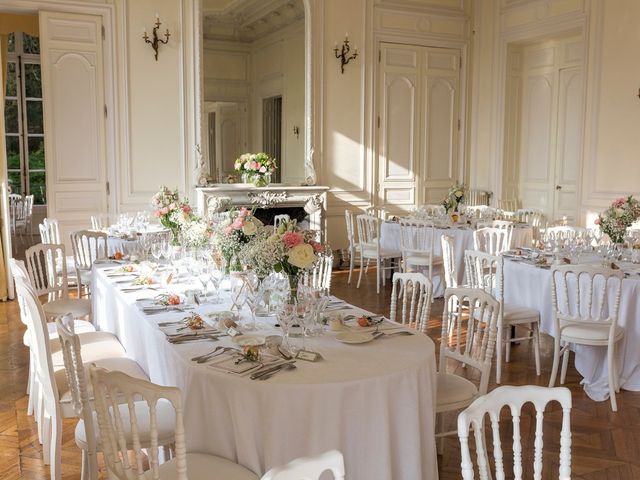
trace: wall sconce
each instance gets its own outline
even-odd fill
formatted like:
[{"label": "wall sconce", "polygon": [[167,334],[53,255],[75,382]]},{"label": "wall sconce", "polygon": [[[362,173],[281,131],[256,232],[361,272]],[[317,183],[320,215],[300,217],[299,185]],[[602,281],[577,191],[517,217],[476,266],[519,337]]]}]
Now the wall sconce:
[{"label": "wall sconce", "polygon": [[341,50],[338,47],[337,41],[334,48],[335,57],[340,60],[341,66],[341,73],[344,74],[344,66],[349,63],[351,59],[356,59],[358,55],[357,46],[354,50],[353,54],[349,55],[351,50],[348,37],[348,33],[346,33]]},{"label": "wall sconce", "polygon": [[293,128],[293,132],[297,139],[298,137],[299,139],[299,128],[298,126],[294,126]]},{"label": "wall sconce", "polygon": [[156,20],[155,25],[152,31],[152,38],[150,39],[145,26],[143,37],[146,43],[150,44],[154,52],[154,56],[156,61],[158,61],[158,52],[160,44],[167,44],[169,40],[170,34],[169,30],[166,28],[165,36],[164,40],[158,37],[158,31],[161,25],[160,19],[158,14],[156,14]]}]

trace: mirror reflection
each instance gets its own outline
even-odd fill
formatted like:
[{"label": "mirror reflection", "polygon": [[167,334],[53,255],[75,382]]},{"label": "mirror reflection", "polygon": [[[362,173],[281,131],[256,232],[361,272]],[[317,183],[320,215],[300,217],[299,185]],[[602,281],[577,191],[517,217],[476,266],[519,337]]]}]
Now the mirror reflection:
[{"label": "mirror reflection", "polygon": [[301,0],[203,0],[203,67],[204,73],[203,152],[208,162],[212,183],[223,183],[241,180],[234,170],[234,161],[243,153],[264,152],[276,160],[278,168],[271,182],[297,184],[305,179],[304,160],[304,117],[305,113],[304,84],[305,75],[304,6]]}]

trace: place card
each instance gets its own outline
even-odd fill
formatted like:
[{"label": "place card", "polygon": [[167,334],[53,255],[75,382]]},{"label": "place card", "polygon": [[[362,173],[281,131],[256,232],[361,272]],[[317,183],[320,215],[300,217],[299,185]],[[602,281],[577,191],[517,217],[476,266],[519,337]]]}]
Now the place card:
[{"label": "place card", "polygon": [[306,361],[315,362],[321,358],[320,354],[319,353],[306,350],[299,350],[297,353],[295,358],[298,359]]},{"label": "place card", "polygon": [[230,337],[234,337],[240,334],[240,332],[235,329],[236,328],[230,327],[227,329],[227,333]]}]

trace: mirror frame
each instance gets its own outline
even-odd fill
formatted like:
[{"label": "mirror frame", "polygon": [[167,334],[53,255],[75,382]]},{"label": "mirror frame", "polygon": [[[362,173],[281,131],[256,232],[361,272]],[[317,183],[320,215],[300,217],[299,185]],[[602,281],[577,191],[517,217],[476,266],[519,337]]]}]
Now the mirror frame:
[{"label": "mirror frame", "polygon": [[[304,94],[305,103],[304,110],[304,165],[305,177],[303,185],[313,186],[317,184],[317,174],[315,166],[314,130],[314,78],[315,72],[313,67],[314,63],[313,35],[312,0],[302,0],[305,14],[304,22],[305,54],[305,74],[304,79],[305,83]],[[204,140],[203,132],[204,98],[204,51],[203,27],[204,17],[203,0],[198,0],[197,7],[198,11],[196,17],[197,24],[195,30],[198,44],[194,78],[196,82],[195,91],[198,99],[197,118],[197,149]],[[206,169],[209,170],[208,160]]]}]

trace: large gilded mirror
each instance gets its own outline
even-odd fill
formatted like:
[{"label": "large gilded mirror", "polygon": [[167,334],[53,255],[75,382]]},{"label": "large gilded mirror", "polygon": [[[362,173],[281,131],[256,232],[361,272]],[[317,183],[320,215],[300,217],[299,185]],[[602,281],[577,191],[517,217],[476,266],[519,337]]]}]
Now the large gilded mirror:
[{"label": "large gilded mirror", "polygon": [[278,168],[271,182],[294,185],[315,183],[310,136],[310,66],[307,61],[309,39],[306,30],[307,0],[202,0],[203,68],[202,150],[213,184],[239,180],[234,171],[234,161],[243,153],[264,152],[276,160]]}]

